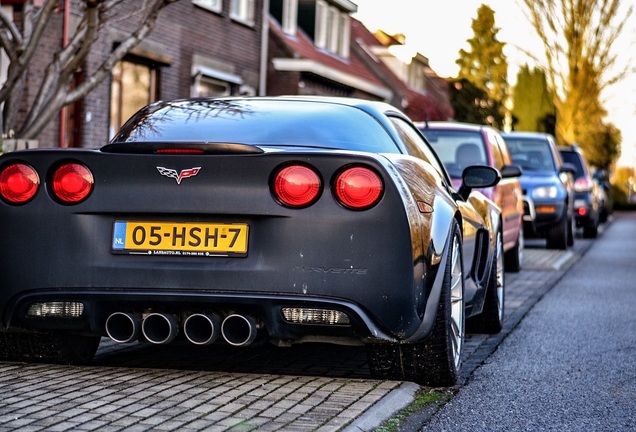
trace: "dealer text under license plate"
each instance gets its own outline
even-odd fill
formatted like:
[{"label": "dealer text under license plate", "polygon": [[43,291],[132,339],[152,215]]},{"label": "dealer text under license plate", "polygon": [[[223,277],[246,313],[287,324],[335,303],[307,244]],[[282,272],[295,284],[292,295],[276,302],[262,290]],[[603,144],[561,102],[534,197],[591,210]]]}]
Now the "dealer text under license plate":
[{"label": "dealer text under license plate", "polygon": [[114,253],[135,254],[161,255],[204,256],[242,256],[247,255],[248,224],[196,223],[151,222],[129,221],[116,221],[114,224],[112,249]]}]

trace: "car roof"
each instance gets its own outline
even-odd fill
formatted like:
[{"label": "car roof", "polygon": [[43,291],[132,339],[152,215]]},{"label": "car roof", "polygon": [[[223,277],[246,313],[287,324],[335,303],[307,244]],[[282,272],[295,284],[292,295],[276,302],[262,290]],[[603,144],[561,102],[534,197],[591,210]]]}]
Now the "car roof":
[{"label": "car roof", "polygon": [[508,136],[518,138],[545,138],[555,140],[552,134],[541,132],[518,131],[513,131],[509,132],[501,132],[504,137]]},{"label": "car roof", "polygon": [[426,122],[416,122],[415,125],[419,128],[424,130],[428,128],[433,129],[445,129],[473,131],[481,131],[486,129],[490,129],[495,130],[495,128],[487,125],[483,125],[463,122],[449,121],[430,121]]}]

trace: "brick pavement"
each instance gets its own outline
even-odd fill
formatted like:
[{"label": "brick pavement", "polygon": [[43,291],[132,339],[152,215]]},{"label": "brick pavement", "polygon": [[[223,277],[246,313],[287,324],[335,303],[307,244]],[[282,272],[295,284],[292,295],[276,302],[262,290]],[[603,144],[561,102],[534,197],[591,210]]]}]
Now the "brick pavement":
[{"label": "brick pavement", "polygon": [[[306,351],[297,356],[272,350],[252,362],[236,355],[229,360],[235,367],[225,364],[194,370],[199,363],[213,364],[218,355],[211,354],[193,363],[192,356],[185,348],[181,354],[184,360],[175,359],[176,363],[152,363],[159,358],[169,357],[167,353],[152,351],[144,357],[144,348],[137,347],[114,350],[104,342],[93,366],[78,367],[38,364],[0,363],[0,431],[167,431],[275,431],[361,431],[372,430],[411,402],[419,387],[412,383],[369,379],[362,351],[346,347],[322,348],[319,352],[323,357],[310,364],[306,363]],[[524,270],[517,274],[507,273],[506,318],[503,333],[491,336],[471,336],[466,339],[461,383],[465,382],[531,308],[563,275],[567,266],[586,250],[592,241],[578,239],[572,252],[547,251],[540,246],[526,247]],[[349,355],[344,367],[334,353]],[[180,369],[180,361],[189,362],[187,369]],[[410,421],[418,421],[415,413]]]}]

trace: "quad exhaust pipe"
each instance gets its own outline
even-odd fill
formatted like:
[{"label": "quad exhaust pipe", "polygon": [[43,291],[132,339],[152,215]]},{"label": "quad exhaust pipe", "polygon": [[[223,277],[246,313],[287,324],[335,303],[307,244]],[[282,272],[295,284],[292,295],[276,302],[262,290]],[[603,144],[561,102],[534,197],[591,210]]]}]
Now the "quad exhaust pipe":
[{"label": "quad exhaust pipe", "polygon": [[[183,332],[187,340],[196,345],[209,345],[215,342],[220,335],[229,345],[240,347],[248,346],[256,339],[258,332],[258,326],[255,319],[251,316],[236,314],[230,314],[222,320],[217,315],[195,313],[187,317],[183,322]],[[179,333],[179,322],[175,316],[162,313],[150,313],[142,320],[139,315],[122,312],[115,312],[108,317],[105,325],[107,335],[114,341],[118,343],[127,343],[137,341],[141,335],[150,342],[154,344],[166,344],[172,342]]]},{"label": "quad exhaust pipe", "polygon": [[178,333],[178,323],[175,317],[171,315],[159,313],[151,313],[145,317],[142,323],[142,332],[145,338],[150,342],[154,344],[166,344],[172,342]]},{"label": "quad exhaust pipe", "polygon": [[186,337],[190,342],[196,345],[209,345],[215,342],[220,334],[221,322],[220,318],[216,315],[194,314],[187,317],[183,325],[183,330]]},{"label": "quad exhaust pipe", "polygon": [[141,331],[141,319],[135,314],[120,312],[115,312],[108,317],[105,324],[107,335],[114,341],[118,343],[127,343],[132,342],[138,339]]},{"label": "quad exhaust pipe", "polygon": [[239,347],[249,346],[256,338],[258,329],[256,322],[252,317],[236,314],[231,314],[224,319],[221,326],[221,333],[223,338],[228,344]]}]

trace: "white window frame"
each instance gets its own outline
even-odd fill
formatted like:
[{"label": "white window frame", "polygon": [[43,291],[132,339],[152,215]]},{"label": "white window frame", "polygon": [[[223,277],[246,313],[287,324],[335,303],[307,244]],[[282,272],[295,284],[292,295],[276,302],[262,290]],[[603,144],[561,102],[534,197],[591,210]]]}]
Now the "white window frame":
[{"label": "white window frame", "polygon": [[230,18],[236,21],[249,25],[254,25],[255,19],[255,0],[231,0]]},{"label": "white window frame", "polygon": [[297,23],[298,7],[298,0],[285,0],[283,3],[282,28],[283,32],[289,35],[295,35],[297,31],[298,21]]},{"label": "white window frame", "polygon": [[316,33],[314,38],[315,40],[315,45],[319,48],[326,49],[327,47],[328,26],[329,8],[327,4],[324,0],[318,0],[316,3],[316,16],[315,31]]},{"label": "white window frame", "polygon": [[334,6],[330,6],[325,0],[317,0],[316,5],[316,16],[314,42],[316,47],[327,50],[344,58],[348,58],[350,50],[350,17],[348,13],[341,10]]},{"label": "white window frame", "polygon": [[223,0],[192,0],[193,4],[202,8],[216,13],[222,13]]}]

